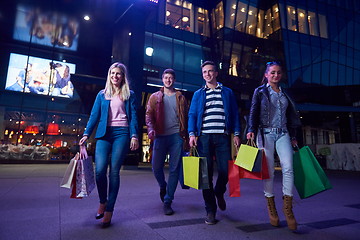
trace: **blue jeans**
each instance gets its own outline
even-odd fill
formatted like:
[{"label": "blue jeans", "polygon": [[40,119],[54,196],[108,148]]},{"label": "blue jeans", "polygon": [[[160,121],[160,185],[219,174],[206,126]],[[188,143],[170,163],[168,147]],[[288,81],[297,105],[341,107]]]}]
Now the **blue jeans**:
[{"label": "blue jeans", "polygon": [[[161,189],[162,188],[166,188],[166,194],[164,198],[164,203],[171,203],[174,198],[174,194],[176,190],[181,168],[182,158],[183,140],[178,133],[170,135],[164,136],[157,136],[154,142],[153,150],[152,163],[152,167],[154,175]],[[169,154],[169,174],[168,181],[167,184],[165,180],[164,169],[164,165],[167,154]]]},{"label": "blue jeans", "polygon": [[270,197],[274,196],[273,188],[274,174],[274,154],[275,149],[279,157],[282,170],[282,189],[283,195],[293,196],[294,175],[293,172],[293,149],[291,143],[289,134],[286,132],[281,132],[279,133],[271,131],[264,131],[264,136],[265,146],[262,142],[262,138],[260,133],[258,134],[257,139],[257,144],[259,148],[264,148],[265,153],[267,160],[270,179],[263,180],[264,184],[264,193],[266,197]]},{"label": "blue jeans", "polygon": [[[105,136],[97,140],[95,152],[96,174],[96,180],[100,203],[106,203],[106,211],[111,212],[114,210],[114,206],[116,201],[119,189],[120,183],[120,169],[126,155],[130,146],[129,127],[107,127]],[[110,166],[109,175],[109,186],[108,188],[107,174],[108,166]],[[111,153],[111,159],[108,158]]]},{"label": "blue jeans", "polygon": [[[199,137],[197,143],[197,147],[200,157],[207,157],[208,170],[209,182],[210,188],[202,190],[203,196],[205,203],[205,208],[208,214],[210,212],[216,213],[217,207],[215,196],[222,196],[226,191],[226,185],[228,181],[228,161],[231,160],[231,154],[230,139],[229,135],[221,134],[204,134]],[[213,177],[214,165],[213,156],[215,156],[216,163],[217,167],[218,176],[215,187],[213,185]]]}]

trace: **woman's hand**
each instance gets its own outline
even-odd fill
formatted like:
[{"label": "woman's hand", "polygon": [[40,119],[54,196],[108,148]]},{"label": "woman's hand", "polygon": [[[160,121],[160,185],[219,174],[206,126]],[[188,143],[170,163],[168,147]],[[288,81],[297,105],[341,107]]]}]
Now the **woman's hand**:
[{"label": "woman's hand", "polygon": [[247,132],[247,136],[246,134],[247,139],[252,139],[253,141],[255,136],[253,132],[249,132],[248,134]]},{"label": "woman's hand", "polygon": [[134,137],[131,138],[130,147],[131,151],[133,151],[139,148],[139,143],[138,138]]},{"label": "woman's hand", "polygon": [[79,141],[79,145],[83,145],[85,142],[86,140],[87,142],[88,136],[86,135],[82,137]]}]

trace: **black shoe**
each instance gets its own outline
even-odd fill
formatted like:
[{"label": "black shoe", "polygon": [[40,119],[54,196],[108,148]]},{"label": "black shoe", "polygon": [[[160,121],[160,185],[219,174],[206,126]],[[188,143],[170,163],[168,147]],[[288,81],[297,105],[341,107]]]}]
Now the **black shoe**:
[{"label": "black shoe", "polygon": [[95,218],[98,219],[100,219],[104,217],[104,213],[98,214],[100,213],[97,213]]},{"label": "black shoe", "polygon": [[174,214],[174,212],[172,208],[171,207],[171,203],[164,203],[163,210],[164,210],[164,214],[166,215],[170,215]]},{"label": "black shoe", "polygon": [[205,219],[205,223],[209,225],[213,225],[217,223],[217,220],[215,218],[215,214],[211,212],[209,212],[208,214],[207,212],[207,217]]},{"label": "black shoe", "polygon": [[226,210],[226,202],[224,198],[224,195],[219,195],[221,196],[216,196],[217,200],[217,202],[219,209],[223,211]]},{"label": "black shoe", "polygon": [[166,188],[160,188],[160,198],[162,202],[164,202],[164,198],[166,194]]}]

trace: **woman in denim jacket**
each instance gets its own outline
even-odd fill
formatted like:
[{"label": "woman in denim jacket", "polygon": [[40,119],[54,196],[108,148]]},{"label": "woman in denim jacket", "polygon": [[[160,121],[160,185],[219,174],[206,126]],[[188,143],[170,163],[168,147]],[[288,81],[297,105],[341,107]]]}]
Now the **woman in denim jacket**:
[{"label": "woman in denim jacket", "polygon": [[[136,112],[135,95],[129,87],[127,72],[125,65],[118,63],[113,63],[109,69],[105,89],[101,90],[96,97],[86,129],[82,138],[80,139],[79,144],[82,145],[92,133],[98,122],[98,126],[95,137],[97,140],[95,152],[96,176],[96,181],[100,203],[98,211],[96,215],[96,219],[102,219],[102,227],[106,228],[110,226],[112,216],[119,189],[120,182],[120,178],[119,174],[121,166],[128,151],[128,149],[135,150],[139,147],[138,138],[138,125]],[[107,172],[108,166],[110,166],[109,175],[109,188],[108,185]],[[108,158],[111,153],[110,163]]]},{"label": "woman in denim jacket", "polygon": [[264,181],[264,192],[267,202],[269,216],[271,225],[275,226],[279,226],[279,218],[275,206],[273,189],[274,173],[274,152],[276,151],[279,157],[282,169],[283,183],[282,191],[284,204],[283,209],[289,229],[293,230],[297,230],[297,224],[292,211],[292,192],[294,184],[293,165],[293,146],[298,145],[295,136],[297,127],[301,125],[300,120],[296,111],[294,103],[279,85],[282,75],[282,70],[279,62],[268,62],[264,76],[263,85],[254,90],[249,119],[249,126],[247,135],[247,139],[253,139],[257,136],[257,146],[264,149],[267,160],[270,178]]}]

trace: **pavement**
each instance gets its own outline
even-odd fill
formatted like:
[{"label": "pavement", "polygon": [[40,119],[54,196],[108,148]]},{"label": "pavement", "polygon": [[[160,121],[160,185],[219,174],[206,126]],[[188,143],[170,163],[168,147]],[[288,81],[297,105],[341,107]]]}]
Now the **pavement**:
[{"label": "pavement", "polygon": [[96,189],[88,198],[78,199],[70,199],[70,189],[60,188],[60,183],[66,168],[68,164],[0,164],[0,240],[72,240],[83,239],[90,240],[101,239],[158,240],[247,239],[302,239],[332,240],[339,239],[350,240],[360,239],[360,172],[334,171],[325,171],[333,188],[306,199],[300,199],[295,190],[294,195],[294,213],[298,223],[298,230],[294,232],[288,230],[282,210],[281,189],[281,172],[277,171],[275,181],[275,199],[281,222],[281,227],[273,227],[268,223],[268,219],[265,200],[262,193],[262,184],[260,180],[241,179],[241,197],[231,197],[226,193],[227,210],[223,211],[219,210],[216,217],[219,221],[216,225],[208,225],[204,224],[205,212],[201,191],[193,189],[185,190],[178,186],[172,206],[175,212],[171,217],[163,214],[162,203],[159,197],[159,188],[149,166],[141,166],[132,170],[121,170],[121,185],[111,225],[108,229],[101,229],[100,220],[95,220],[95,215],[98,205],[98,198]]}]

